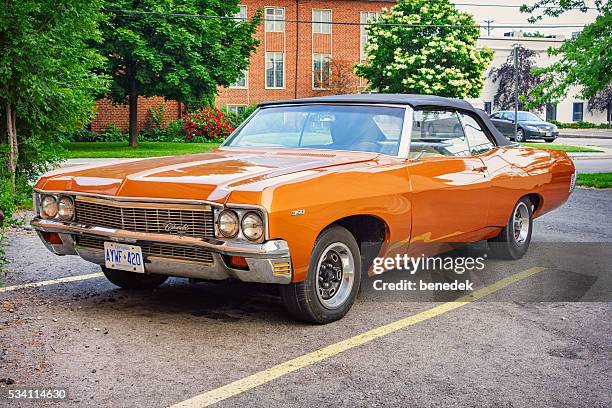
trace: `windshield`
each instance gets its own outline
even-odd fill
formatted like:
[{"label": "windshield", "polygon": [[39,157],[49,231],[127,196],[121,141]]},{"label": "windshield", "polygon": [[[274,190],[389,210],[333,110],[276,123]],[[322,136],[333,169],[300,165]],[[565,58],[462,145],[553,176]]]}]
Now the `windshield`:
[{"label": "windshield", "polygon": [[528,112],[518,112],[518,115],[519,121],[542,121],[539,117],[532,113]]},{"label": "windshield", "polygon": [[392,155],[398,154],[404,115],[404,108],[376,106],[340,105],[305,105],[301,106],[283,106],[262,108],[240,129],[229,138],[223,146],[240,147],[273,147],[325,149],[371,152]]}]

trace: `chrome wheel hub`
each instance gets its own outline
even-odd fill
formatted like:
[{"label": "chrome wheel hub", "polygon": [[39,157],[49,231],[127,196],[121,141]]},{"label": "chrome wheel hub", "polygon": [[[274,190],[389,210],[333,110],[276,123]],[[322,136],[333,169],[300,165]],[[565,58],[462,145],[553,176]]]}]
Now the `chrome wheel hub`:
[{"label": "chrome wheel hub", "polygon": [[338,242],[330,245],[325,249],[319,258],[317,266],[316,287],[317,296],[322,305],[328,309],[334,309],[343,305],[349,297],[354,283],[355,264],[353,256],[348,247],[342,243]]},{"label": "chrome wheel hub", "polygon": [[524,243],[528,237],[529,231],[530,222],[529,217],[529,212],[527,207],[525,203],[521,202],[516,208],[513,217],[513,232],[514,238],[516,243],[520,245]]}]

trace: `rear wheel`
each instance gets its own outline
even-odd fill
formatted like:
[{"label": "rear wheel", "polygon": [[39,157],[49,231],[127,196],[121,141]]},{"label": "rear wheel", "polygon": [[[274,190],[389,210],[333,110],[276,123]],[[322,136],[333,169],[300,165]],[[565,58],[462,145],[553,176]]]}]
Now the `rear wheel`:
[{"label": "rear wheel", "polygon": [[493,256],[503,259],[521,259],[527,251],[530,243],[532,232],[533,223],[532,204],[528,197],[524,197],[516,203],[508,222],[498,236],[489,240],[489,247]]},{"label": "rear wheel", "polygon": [[353,304],[359,289],[361,278],[361,261],[359,247],[353,235],[345,228],[338,226],[334,226],[323,231],[316,241],[311,257],[309,269],[307,277],[304,281],[280,286],[282,299],[286,309],[294,317],[305,322],[323,324],[338,320],[346,314]]},{"label": "rear wheel", "polygon": [[102,265],[102,270],[107,279],[113,284],[122,288],[129,289],[139,290],[152,289],[157,287],[164,283],[168,278],[168,276],[151,274],[143,274],[107,268]]},{"label": "rear wheel", "polygon": [[525,142],[526,140],[526,138],[524,130],[519,128],[517,131],[516,136],[516,141],[519,142]]}]

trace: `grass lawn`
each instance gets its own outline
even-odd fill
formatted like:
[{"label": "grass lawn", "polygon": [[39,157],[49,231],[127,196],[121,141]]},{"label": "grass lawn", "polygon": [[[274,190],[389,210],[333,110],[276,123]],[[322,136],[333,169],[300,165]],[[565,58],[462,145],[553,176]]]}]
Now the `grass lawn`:
[{"label": "grass lawn", "polygon": [[577,185],[585,187],[606,188],[612,188],[612,172],[605,173],[586,173],[577,175]]},{"label": "grass lawn", "polygon": [[62,145],[66,150],[66,158],[140,158],[192,154],[205,152],[219,145],[216,143],[183,143],[161,142],[140,142],[138,148],[129,148],[127,142],[72,142]]},{"label": "grass lawn", "polygon": [[538,148],[552,150],[558,150],[568,152],[604,152],[600,150],[589,148],[567,145],[556,144],[546,143],[522,143],[523,146]]}]

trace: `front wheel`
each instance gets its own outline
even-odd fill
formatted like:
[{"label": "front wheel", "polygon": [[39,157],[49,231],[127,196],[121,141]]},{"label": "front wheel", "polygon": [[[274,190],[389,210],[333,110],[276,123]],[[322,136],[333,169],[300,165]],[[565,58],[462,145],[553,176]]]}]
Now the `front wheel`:
[{"label": "front wheel", "polygon": [[522,258],[527,251],[530,243],[532,233],[533,221],[532,204],[528,197],[522,197],[516,204],[506,225],[497,237],[493,238],[488,241],[490,250],[493,256],[497,258],[514,260]]},{"label": "front wheel", "polygon": [[151,274],[143,274],[107,268],[102,265],[102,271],[108,280],[115,285],[125,289],[143,290],[156,288],[165,282],[168,278],[168,276]]},{"label": "front wheel", "polygon": [[316,241],[311,257],[308,275],[304,281],[281,286],[281,297],[287,311],[295,318],[310,323],[324,324],[338,320],[346,314],[353,304],[359,289],[361,278],[361,261],[359,247],[353,235],[346,229],[340,226],[334,226],[323,231]]}]

